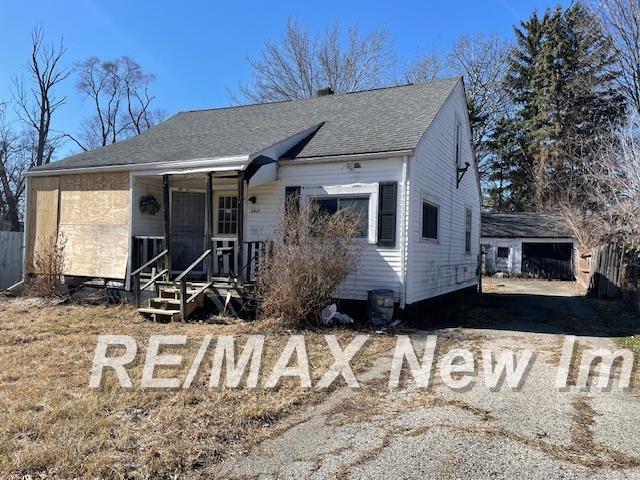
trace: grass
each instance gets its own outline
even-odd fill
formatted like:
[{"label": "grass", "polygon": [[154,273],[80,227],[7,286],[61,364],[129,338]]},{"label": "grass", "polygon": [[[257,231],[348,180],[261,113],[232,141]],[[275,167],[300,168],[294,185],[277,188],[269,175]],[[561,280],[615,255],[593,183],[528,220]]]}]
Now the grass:
[{"label": "grass", "polygon": [[[261,382],[265,379],[291,333],[262,322],[222,325],[186,323],[155,324],[144,320],[128,307],[86,306],[70,304],[55,305],[32,299],[0,300],[0,472],[15,476],[103,477],[110,478],[204,477],[225,457],[242,452],[274,431],[277,420],[323,399],[329,392],[303,389],[294,381],[283,382],[277,389],[208,389],[207,385],[210,366],[205,359],[192,389],[170,390],[143,389],[139,386],[147,343],[150,335],[186,334],[189,340],[187,346],[167,348],[167,353],[180,353],[184,358],[181,367],[163,367],[156,370],[156,376],[177,376],[183,379],[205,335],[236,335],[236,350],[242,346],[247,335],[261,333],[266,335]],[[99,390],[88,389],[90,370],[97,338],[101,334],[131,335],[138,343],[138,353],[134,365],[127,368],[134,385],[131,389],[121,388],[111,370]],[[327,331],[302,331],[305,335],[312,380],[316,381],[334,361],[322,337]],[[372,337],[352,363],[355,372],[364,370],[373,359],[392,350],[396,338],[379,335]],[[343,347],[358,332],[334,330]]]}]

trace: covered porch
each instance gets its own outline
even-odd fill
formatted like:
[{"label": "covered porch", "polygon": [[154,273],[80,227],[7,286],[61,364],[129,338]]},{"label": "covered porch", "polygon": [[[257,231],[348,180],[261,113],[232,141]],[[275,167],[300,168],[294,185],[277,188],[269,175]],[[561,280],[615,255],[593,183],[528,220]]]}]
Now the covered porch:
[{"label": "covered porch", "polygon": [[[161,315],[160,309],[169,312],[166,316],[185,320],[208,297],[219,311],[233,310],[232,299],[242,304],[246,299],[246,291],[255,281],[256,268],[260,255],[264,253],[264,241],[246,238],[246,206],[255,203],[255,198],[247,194],[249,187],[271,182],[276,178],[277,166],[264,163],[241,170],[225,170],[197,172],[170,172],[159,174],[142,174],[132,176],[132,223],[130,283],[136,307],[155,318]],[[148,308],[140,308],[142,296],[152,294]]]}]

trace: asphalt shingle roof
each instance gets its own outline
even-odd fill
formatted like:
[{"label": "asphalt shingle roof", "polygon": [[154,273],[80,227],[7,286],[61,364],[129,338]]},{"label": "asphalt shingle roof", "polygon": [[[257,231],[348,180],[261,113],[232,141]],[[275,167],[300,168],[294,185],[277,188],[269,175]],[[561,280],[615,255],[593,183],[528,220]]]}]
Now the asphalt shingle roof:
[{"label": "asphalt shingle roof", "polygon": [[556,215],[540,213],[518,213],[510,214],[482,213],[481,237],[517,238],[521,237],[542,238],[573,238],[574,234],[562,217]]},{"label": "asphalt shingle roof", "polygon": [[377,89],[354,93],[323,96],[309,99],[178,113],[147,132],[122,142],[72,156],[35,169],[39,170],[123,165],[222,157],[254,154],[296,133],[325,122],[303,147],[295,150],[295,159],[348,154],[396,151],[414,148],[459,80],[455,78],[425,83]]}]

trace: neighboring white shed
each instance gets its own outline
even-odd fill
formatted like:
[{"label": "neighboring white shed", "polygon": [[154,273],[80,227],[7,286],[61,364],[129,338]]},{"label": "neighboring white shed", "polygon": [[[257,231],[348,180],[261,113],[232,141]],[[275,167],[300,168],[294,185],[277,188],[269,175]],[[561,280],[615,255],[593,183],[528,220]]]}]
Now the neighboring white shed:
[{"label": "neighboring white shed", "polygon": [[506,214],[482,213],[481,239],[483,256],[483,274],[490,275],[501,272],[510,275],[520,275],[552,279],[575,280],[576,256],[578,244],[573,233],[560,216],[541,213],[520,213]]}]

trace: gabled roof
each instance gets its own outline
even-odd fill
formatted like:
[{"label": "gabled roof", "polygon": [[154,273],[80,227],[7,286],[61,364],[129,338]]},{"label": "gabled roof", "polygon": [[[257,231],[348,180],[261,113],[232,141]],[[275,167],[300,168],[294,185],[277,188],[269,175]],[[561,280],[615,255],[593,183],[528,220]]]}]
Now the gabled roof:
[{"label": "gabled roof", "polygon": [[401,151],[415,148],[437,113],[460,79],[456,78],[425,83],[383,88],[346,94],[329,95],[300,100],[185,112],[179,113],[146,132],[128,140],[94,150],[78,154],[32,170],[119,166],[140,164],[255,155],[271,146],[315,125],[322,125],[288,154],[294,159],[354,154]]},{"label": "gabled roof", "polygon": [[516,238],[526,237],[531,238],[573,238],[574,234],[562,217],[556,215],[540,213],[512,213],[514,214],[482,213],[481,237]]}]

